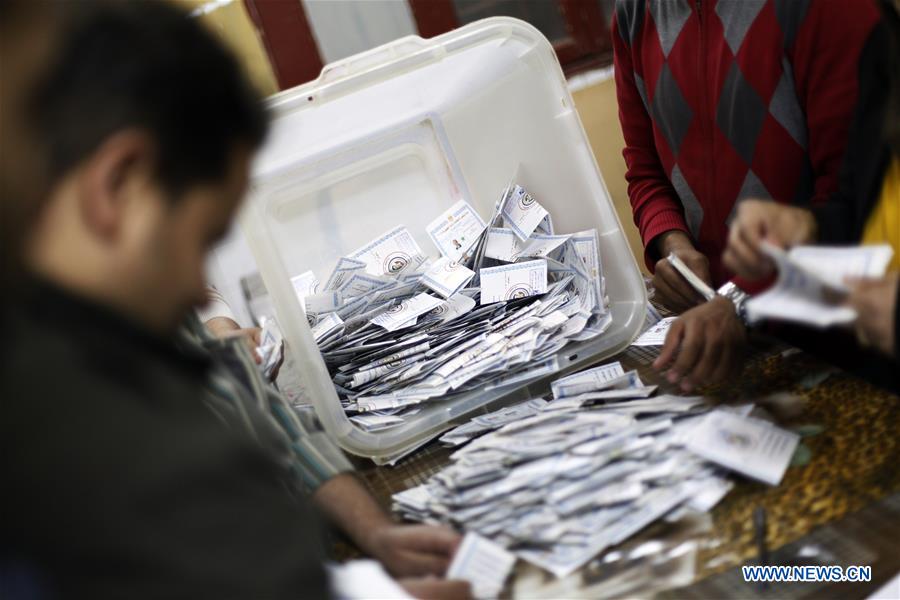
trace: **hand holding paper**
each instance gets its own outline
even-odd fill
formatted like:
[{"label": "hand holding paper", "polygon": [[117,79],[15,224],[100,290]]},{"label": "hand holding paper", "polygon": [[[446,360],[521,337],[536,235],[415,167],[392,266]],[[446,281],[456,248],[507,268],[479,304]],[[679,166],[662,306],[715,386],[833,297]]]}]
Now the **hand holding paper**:
[{"label": "hand holding paper", "polygon": [[749,280],[762,279],[770,274],[774,266],[771,259],[759,248],[764,240],[780,248],[787,248],[801,244],[809,244],[815,241],[816,224],[812,213],[805,209],[785,205],[770,201],[756,200],[742,200],[736,209],[736,215],[730,226],[728,244],[723,257],[724,264],[738,275]]},{"label": "hand holding paper", "polygon": [[898,354],[898,341],[895,337],[898,326],[895,322],[900,284],[900,275],[893,273],[881,279],[857,280],[851,283],[847,304],[859,314],[855,326],[856,336],[861,345],[874,347],[889,356]]},{"label": "hand holding paper", "polygon": [[799,246],[786,252],[764,241],[760,248],[775,262],[779,273],[777,282],[771,289],[749,300],[746,305],[747,315],[751,320],[774,319],[797,322],[822,328],[838,324],[846,324],[854,321],[857,315],[853,308],[835,301],[848,290],[843,282],[847,277],[876,278],[883,275],[893,253],[891,247],[886,245],[839,247]]},{"label": "hand holding paper", "polygon": [[709,261],[705,256],[694,248],[692,240],[683,232],[674,229],[657,237],[656,246],[662,258],[654,266],[653,284],[658,300],[671,309],[680,312],[697,305],[703,298],[682,274],[678,272],[673,264],[667,257],[673,254],[688,267],[688,269],[702,281],[711,284],[712,280],[709,269]]}]

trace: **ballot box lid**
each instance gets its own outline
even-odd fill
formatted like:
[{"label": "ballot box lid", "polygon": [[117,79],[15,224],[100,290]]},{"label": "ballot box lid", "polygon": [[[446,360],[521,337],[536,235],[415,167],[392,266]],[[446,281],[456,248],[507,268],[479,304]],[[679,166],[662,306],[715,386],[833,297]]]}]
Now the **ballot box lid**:
[{"label": "ballot box lid", "polygon": [[504,396],[525,396],[525,388],[484,389],[453,398],[423,403],[422,411],[397,427],[374,433],[359,430],[345,415],[289,279],[311,269],[323,282],[339,259],[395,226],[405,225],[425,252],[436,258],[440,254],[425,233],[426,225],[461,198],[469,202],[486,221],[512,175],[550,212],[557,234],[596,228],[613,323],[604,335],[588,342],[568,344],[559,354],[560,370],[596,361],[623,350],[639,331],[645,316],[646,292],[551,44],[537,29],[518,19],[499,17],[479,21],[431,39],[408,37],[326,66],[317,80],[279,93],[268,100],[273,119],[270,135],[254,164],[249,196],[241,223],[309,397],[327,432],[347,451],[382,462],[420,444],[453,422]]}]

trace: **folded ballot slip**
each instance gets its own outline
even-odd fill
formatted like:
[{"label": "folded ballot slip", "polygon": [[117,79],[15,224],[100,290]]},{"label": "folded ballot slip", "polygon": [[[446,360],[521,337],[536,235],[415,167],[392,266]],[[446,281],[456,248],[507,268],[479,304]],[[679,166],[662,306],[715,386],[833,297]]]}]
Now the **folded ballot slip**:
[{"label": "folded ballot slip", "polygon": [[275,319],[271,318],[263,317],[260,338],[260,344],[256,351],[257,356],[260,358],[260,368],[263,374],[267,379],[271,378],[277,366],[281,363],[283,356],[283,335]]},{"label": "folded ballot slip", "polygon": [[417,317],[430,311],[443,304],[443,301],[426,293],[421,293],[392,307],[372,320],[371,322],[384,328],[389,331],[393,331],[409,325],[412,320],[413,324]]},{"label": "folded ballot slip", "polygon": [[291,278],[292,287],[305,313],[305,299],[307,296],[318,292],[319,282],[315,275],[311,270]]},{"label": "folded ballot slip", "polygon": [[467,533],[459,547],[446,573],[446,578],[452,580],[464,580],[470,582],[472,589],[473,596],[478,599],[491,599],[496,598],[502,590],[504,583],[516,561],[516,556],[501,546],[475,533]]},{"label": "folded ballot slip", "polygon": [[678,317],[666,317],[661,319],[656,323],[652,325],[637,338],[633,341],[631,345],[640,347],[647,346],[661,346],[665,344],[666,337],[671,326]]},{"label": "folded ballot slip", "polygon": [[484,222],[475,210],[464,200],[460,200],[428,225],[425,230],[431,240],[439,250],[443,256],[453,260],[457,260],[476,244],[486,226]]},{"label": "folded ballot slip", "polygon": [[779,484],[799,441],[799,435],[783,429],[762,420],[737,414],[731,411],[715,410],[707,415],[699,425],[693,429],[687,443],[687,448],[696,455],[734,471],[774,486]]},{"label": "folded ballot slip", "polygon": [[554,398],[569,397],[609,388],[618,385],[622,385],[626,387],[642,385],[633,370],[627,377],[620,363],[616,360],[615,362],[590,369],[565,377],[556,380],[551,383],[551,388]]},{"label": "folded ballot slip", "polygon": [[558,235],[534,233],[524,242],[520,240],[514,231],[510,229],[492,227],[488,230],[485,244],[484,255],[489,258],[506,262],[514,262],[521,259],[530,258],[544,258],[572,237],[568,235]]},{"label": "folded ballot slip", "polygon": [[518,185],[512,185],[507,192],[502,204],[501,211],[506,226],[511,229],[520,240],[526,241],[549,213],[524,188]]},{"label": "folded ballot slip", "polygon": [[443,257],[437,261],[426,271],[421,280],[424,285],[446,298],[451,297],[475,276],[475,272],[467,268],[455,260],[448,257]]},{"label": "folded ballot slip", "polygon": [[345,257],[342,256],[323,286],[323,291],[334,291],[340,288],[344,281],[356,273],[366,273],[366,262]]},{"label": "folded ballot slip", "polygon": [[534,260],[526,262],[481,269],[480,273],[481,295],[481,305],[502,301],[521,299],[547,292],[547,263],[543,260]]},{"label": "folded ballot slip", "polygon": [[348,258],[363,262],[368,273],[374,275],[397,275],[403,273],[412,265],[416,264],[416,257],[424,257],[423,253],[406,227],[398,226],[366,245],[351,254]]}]

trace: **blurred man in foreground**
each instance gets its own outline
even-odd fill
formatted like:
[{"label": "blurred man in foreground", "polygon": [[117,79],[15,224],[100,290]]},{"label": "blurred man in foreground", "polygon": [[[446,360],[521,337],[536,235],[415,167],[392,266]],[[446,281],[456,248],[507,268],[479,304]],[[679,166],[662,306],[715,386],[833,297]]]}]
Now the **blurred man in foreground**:
[{"label": "blurred man in foreground", "polygon": [[[397,575],[443,573],[457,537],[436,528],[396,527],[349,474],[347,460],[304,431],[286,432],[257,401],[269,395],[248,393],[247,382],[224,376],[220,358],[178,331],[194,306],[206,301],[203,265],[206,252],[223,235],[245,191],[250,158],[265,136],[266,118],[232,57],[196,23],[163,3],[95,3],[70,5],[59,31],[59,47],[43,69],[27,107],[43,147],[49,191],[24,234],[24,291],[8,308],[9,356],[2,364],[0,436],[5,494],[0,530],[2,565],[22,564],[45,591],[70,597],[320,597],[328,595],[319,527],[306,502],[306,492],[368,552],[378,556]],[[467,592],[464,584],[434,580],[407,581],[407,591],[425,596]]]}]

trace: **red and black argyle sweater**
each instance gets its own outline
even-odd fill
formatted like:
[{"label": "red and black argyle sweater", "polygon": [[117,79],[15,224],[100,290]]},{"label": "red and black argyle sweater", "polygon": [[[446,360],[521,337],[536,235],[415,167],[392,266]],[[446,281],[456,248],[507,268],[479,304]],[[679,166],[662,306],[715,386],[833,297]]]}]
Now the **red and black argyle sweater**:
[{"label": "red and black argyle sweater", "polygon": [[710,259],[713,277],[718,286],[730,277],[720,262],[727,238],[727,224],[738,202],[749,197],[801,204],[821,201],[835,191],[856,93],[858,57],[868,35],[878,18],[877,8],[867,0],[618,0],[612,28],[619,113],[626,144],[624,151],[629,199],[646,249],[645,258],[652,269],[655,249],[646,248],[657,235],[675,228],[689,233],[700,251]]}]

